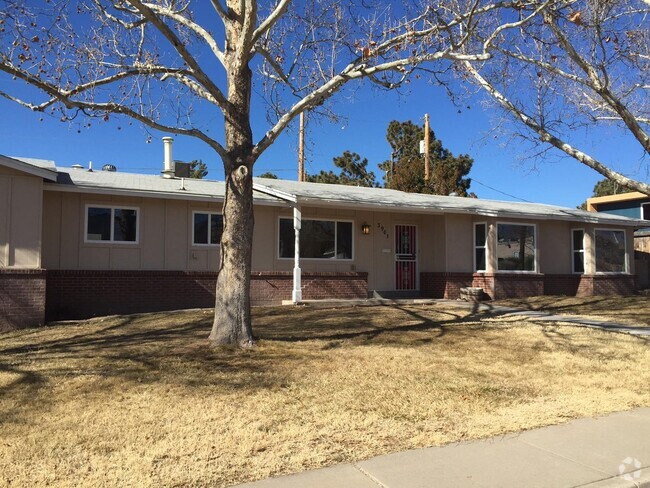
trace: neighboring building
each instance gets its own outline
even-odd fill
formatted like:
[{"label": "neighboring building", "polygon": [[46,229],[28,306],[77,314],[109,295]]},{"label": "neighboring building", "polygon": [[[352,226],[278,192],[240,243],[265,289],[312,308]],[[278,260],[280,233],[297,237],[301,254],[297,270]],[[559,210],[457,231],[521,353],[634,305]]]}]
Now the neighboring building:
[{"label": "neighboring building", "polygon": [[650,220],[650,197],[640,192],[628,192],[614,195],[610,195],[598,197],[592,197],[587,200],[587,210],[593,212],[604,212],[616,215],[637,219]]},{"label": "neighboring building", "polygon": [[[251,296],[254,304],[277,304],[285,300],[367,297],[371,292],[457,298],[461,287],[481,286],[491,298],[549,294],[585,295],[634,292],[633,231],[644,222],[616,215],[598,214],[554,206],[406,193],[392,190],[255,178],[255,221]],[[224,182],[174,178],[169,145],[163,176],[70,168],[56,168],[52,162],[0,157],[0,329],[36,325],[45,321],[101,315],[212,306],[214,301]],[[295,259],[296,222],[300,224],[299,259]]]},{"label": "neighboring building", "polygon": [[[587,210],[594,212],[601,212],[628,217],[634,219],[638,219],[650,221],[650,196],[639,192],[629,192],[614,195],[610,195],[599,197],[592,197],[587,200]],[[650,222],[648,222],[648,227],[642,226],[642,228],[637,229],[634,235],[634,245],[636,261],[636,272],[638,276],[637,285],[641,288],[646,288],[650,287]]]}]

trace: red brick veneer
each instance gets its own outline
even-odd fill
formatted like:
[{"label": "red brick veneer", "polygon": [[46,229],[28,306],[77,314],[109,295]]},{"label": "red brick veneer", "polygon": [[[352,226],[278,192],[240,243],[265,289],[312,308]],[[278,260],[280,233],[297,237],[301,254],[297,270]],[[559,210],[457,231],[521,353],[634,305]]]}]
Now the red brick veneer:
[{"label": "red brick veneer", "polygon": [[426,297],[453,299],[460,297],[460,288],[469,286],[482,288],[489,298],[496,299],[502,298],[547,295],[587,296],[598,295],[633,295],[635,290],[635,280],[633,276],[627,275],[546,275],[534,273],[446,273],[424,272],[420,274],[421,294]]},{"label": "red brick veneer", "polygon": [[[96,316],[193,308],[205,308],[214,306],[214,295],[217,273],[210,272],[156,271],[134,271],[48,270],[47,277],[46,317],[48,321],[55,320],[85,318]],[[367,298],[367,273],[350,272],[346,273],[302,273],[303,299],[332,298]],[[291,272],[254,272],[251,277],[251,297],[253,305],[273,305],[291,299],[293,276]]]},{"label": "red brick veneer", "polygon": [[420,287],[421,295],[425,297],[453,299],[459,298],[460,294],[460,288],[473,286],[473,277],[472,273],[450,273],[422,272],[420,275]]},{"label": "red brick veneer", "polygon": [[0,332],[22,328],[43,325],[45,320],[46,279],[44,270],[39,269],[35,270],[1,269],[0,274]]}]

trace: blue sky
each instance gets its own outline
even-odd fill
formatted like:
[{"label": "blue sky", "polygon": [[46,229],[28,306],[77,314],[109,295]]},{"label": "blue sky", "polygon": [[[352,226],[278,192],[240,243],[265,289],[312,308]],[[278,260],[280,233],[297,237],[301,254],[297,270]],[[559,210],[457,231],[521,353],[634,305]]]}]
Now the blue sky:
[{"label": "blue sky", "polygon": [[[312,173],[332,168],[332,158],[347,150],[355,151],[369,160],[371,169],[382,179],[376,165],[390,157],[390,148],[385,138],[386,128],[391,120],[411,120],[421,124],[425,113],[430,113],[432,130],[454,154],[468,153],[476,160],[470,175],[474,180],[471,188],[480,198],[504,200],[523,200],[574,207],[590,196],[595,183],[601,176],[570,158],[560,158],[551,163],[534,157],[518,143],[504,138],[494,138],[490,131],[496,119],[492,111],[484,109],[479,99],[472,100],[468,109],[464,106],[461,111],[450,102],[442,89],[429,85],[423,80],[413,80],[408,93],[400,94],[378,90],[366,84],[359,85],[355,91],[339,94],[333,107],[343,117],[339,123],[309,121],[307,142],[308,152],[307,172]],[[3,121],[0,133],[0,154],[41,158],[54,160],[58,166],[85,165],[91,160],[96,168],[108,162],[116,165],[120,171],[156,174],[162,169],[163,150],[160,138],[166,134],[152,132],[151,142],[147,144],[148,134],[135,122],[114,117],[107,124],[93,120],[91,128],[80,128],[78,123],[61,123],[58,118],[31,112],[6,100],[0,100],[0,111]],[[630,176],[647,182],[648,174],[642,160],[643,153],[637,143],[612,128],[595,130],[587,134],[574,134],[572,141],[580,148]],[[296,179],[297,120],[256,163],[256,174],[271,170],[285,179]],[[179,160],[201,159],[208,164],[210,179],[223,179],[222,165],[215,153],[201,141],[176,136],[173,157]],[[257,140],[268,127],[263,110],[257,110],[253,117],[253,127]],[[215,132],[219,132],[216,115],[200,112],[202,125],[208,125],[214,120]],[[9,91],[16,82],[0,77],[0,88]]]}]

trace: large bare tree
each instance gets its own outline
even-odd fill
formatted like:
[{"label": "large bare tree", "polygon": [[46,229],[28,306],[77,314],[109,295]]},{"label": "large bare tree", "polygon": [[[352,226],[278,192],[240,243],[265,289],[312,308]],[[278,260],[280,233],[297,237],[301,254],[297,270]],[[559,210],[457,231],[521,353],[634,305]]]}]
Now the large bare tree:
[{"label": "large bare tree", "polygon": [[585,147],[578,147],[585,130],[607,125],[620,130],[632,144],[639,144],[640,162],[650,151],[650,4],[647,0],[567,0],[549,5],[543,13],[520,27],[502,32],[491,44],[492,57],[485,63],[465,61],[466,74],[498,104],[515,124],[507,128],[532,143],[539,153],[546,153],[548,148],[555,148],[620,185],[650,195],[650,185],[616,170],[618,161],[603,161]]},{"label": "large bare tree", "polygon": [[[551,2],[455,0],[386,2],[375,0],[312,0],[303,2],[240,0],[88,0],[84,3],[61,0],[37,1],[3,0],[0,15],[0,71],[18,81],[0,94],[32,110],[55,113],[65,121],[79,116],[108,118],[112,114],[130,117],[155,130],[198,138],[213,148],[223,161],[226,186],[220,268],[217,281],[214,325],[209,339],[215,344],[251,345],[250,285],[253,220],[252,165],[301,111],[327,112],[327,100],[355,80],[366,79],[385,89],[399,87],[415,70],[426,70],[434,79],[465,61],[478,62],[489,58],[493,42],[537,17]],[[252,130],[251,102],[254,86],[267,102],[268,131],[255,137]],[[210,128],[195,114],[197,105],[207,106],[222,121]],[[24,90],[22,81],[35,90]]]}]

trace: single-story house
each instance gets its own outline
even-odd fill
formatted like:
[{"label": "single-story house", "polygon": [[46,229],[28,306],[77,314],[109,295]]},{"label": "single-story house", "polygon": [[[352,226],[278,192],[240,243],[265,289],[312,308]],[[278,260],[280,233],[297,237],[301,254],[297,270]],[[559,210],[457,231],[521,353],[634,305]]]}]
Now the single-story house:
[{"label": "single-story house", "polygon": [[[633,231],[644,224],[642,220],[546,205],[407,193],[392,190],[255,178],[254,204],[255,220],[251,298],[256,305],[326,298],[364,298],[375,293],[457,298],[461,287],[482,287],[490,298],[549,294],[584,295],[634,292]],[[175,177],[169,139],[162,176],[124,173],[107,164],[106,170],[56,167],[53,162],[0,156],[0,329],[37,325],[51,320],[81,318],[99,315],[212,306],[218,264],[224,182]]]}]

